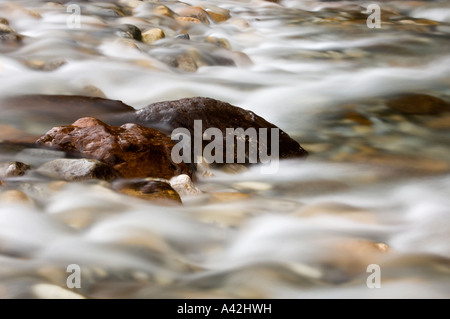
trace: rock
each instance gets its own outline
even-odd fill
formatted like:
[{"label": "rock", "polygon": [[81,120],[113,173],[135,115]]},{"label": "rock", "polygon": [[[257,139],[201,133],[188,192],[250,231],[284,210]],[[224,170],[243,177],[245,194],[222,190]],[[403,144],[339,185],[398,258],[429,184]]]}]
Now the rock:
[{"label": "rock", "polygon": [[211,197],[210,202],[213,203],[224,203],[229,202],[242,201],[250,198],[251,196],[250,194],[237,192],[216,192],[211,194]]},{"label": "rock", "polygon": [[161,6],[157,6],[153,11],[154,14],[170,17],[173,17],[173,12],[167,7],[163,5],[159,5]]},{"label": "rock", "polygon": [[[190,132],[192,145],[191,149],[194,150],[194,120],[202,120],[202,133],[209,128],[218,128],[222,133],[224,147],[226,144],[226,128],[241,128],[245,130],[252,128],[258,129],[263,128],[267,128],[267,143],[261,138],[255,141],[258,152],[267,146],[268,152],[267,154],[271,154],[271,129],[279,129],[279,158],[293,158],[306,156],[307,152],[294,140],[286,133],[273,124],[252,112],[232,105],[227,103],[209,98],[199,97],[170,101],[160,102],[152,104],[136,112],[136,117],[132,121],[147,126],[157,128],[170,135],[172,131],[178,128],[185,128]],[[248,137],[237,134],[241,139],[246,138],[245,163],[249,163],[249,146]],[[238,163],[237,159],[238,153],[235,146],[234,153],[234,163]],[[203,140],[203,149],[211,142],[208,140]]]},{"label": "rock", "polygon": [[143,180],[119,180],[113,183],[113,188],[118,191],[124,194],[135,197],[161,204],[166,204],[181,203],[181,199],[177,192],[172,188],[168,181],[166,181],[155,179],[147,179]]},{"label": "rock", "polygon": [[21,41],[23,37],[15,32],[15,31],[6,24],[1,24],[0,22],[0,42],[7,43],[16,43]]},{"label": "rock", "polygon": [[176,34],[175,38],[178,39],[190,40],[190,37],[188,33],[182,33],[177,35]]},{"label": "rock", "polygon": [[85,85],[82,89],[83,95],[90,97],[95,97],[107,99],[105,94],[102,90],[97,87],[93,85]]},{"label": "rock", "polygon": [[93,179],[107,180],[108,181],[120,176],[115,170],[105,163],[92,159],[58,159],[44,164],[36,170],[38,173],[57,179],[61,179],[69,181],[79,181]]},{"label": "rock", "polygon": [[226,21],[230,16],[229,14],[229,10],[227,15],[225,12],[220,12],[222,13],[212,11],[207,9],[206,11],[208,15],[214,22],[218,23]]},{"label": "rock", "polygon": [[[199,7],[193,7],[187,6],[189,7],[184,7],[180,8],[175,11],[180,17],[178,18],[190,18],[198,20],[200,23],[209,24],[208,15],[205,10]],[[190,21],[189,19],[187,20],[183,19],[179,20],[177,17],[177,20],[182,21]]]},{"label": "rock", "polygon": [[109,124],[114,124],[117,117],[121,118],[124,113],[133,113],[135,109],[119,101],[94,97],[61,95],[41,95],[37,94],[12,97],[0,100],[0,111],[2,115],[0,118],[0,122],[12,125],[17,123],[16,127],[27,130],[31,122],[39,129],[39,135],[46,131],[50,127],[67,123],[71,123],[82,117],[88,116],[95,117]]},{"label": "rock", "polygon": [[344,114],[344,118],[350,120],[350,121],[358,123],[362,125],[372,125],[373,123],[366,117],[358,112],[354,111],[348,111]]},{"label": "rock", "polygon": [[44,283],[39,283],[31,287],[32,296],[39,299],[87,299],[84,296],[79,294],[74,291],[68,290],[56,285]]},{"label": "rock", "polygon": [[198,68],[198,66],[195,60],[192,56],[187,53],[184,53],[179,55],[176,59],[170,63],[171,65],[180,69],[187,72],[196,72]]},{"label": "rock", "polygon": [[187,196],[194,196],[201,195],[202,191],[197,188],[194,184],[189,176],[185,174],[181,174],[183,175],[176,176],[171,179],[170,182],[171,187],[182,197]]},{"label": "rock", "polygon": [[171,158],[171,150],[175,143],[170,138],[157,130],[130,123],[125,124],[120,127],[110,126],[97,119],[88,117],[80,119],[71,125],[53,128],[37,141],[37,145],[60,149],[70,153],[80,154],[84,157],[99,160],[111,166],[125,178],[152,177],[169,178],[181,174],[192,175],[192,171],[185,163],[175,164]]},{"label": "rock", "polygon": [[165,38],[165,34],[164,31],[158,28],[152,28],[150,29],[145,31],[142,35],[142,40],[144,43],[151,44],[156,41],[161,39]]},{"label": "rock", "polygon": [[426,125],[431,128],[433,129],[440,130],[450,130],[450,115],[443,115],[437,118],[433,118],[427,121],[426,120]]},{"label": "rock", "polygon": [[11,163],[6,163],[0,164],[0,177],[5,178],[10,178],[22,176],[31,168],[30,166],[21,162],[9,162]]},{"label": "rock", "polygon": [[386,104],[388,107],[406,114],[429,115],[439,114],[445,112],[450,112],[450,104],[446,102],[439,98],[432,96],[424,94],[409,94],[407,95],[403,95],[388,101]]},{"label": "rock", "polygon": [[202,23],[199,19],[191,17],[176,17],[176,21],[180,22],[180,24],[185,25],[196,24],[200,24]]},{"label": "rock", "polygon": [[38,136],[22,131],[10,125],[4,125],[0,124],[0,142],[26,143],[34,143],[34,142],[38,137]]},{"label": "rock", "polygon": [[217,38],[210,36],[209,36],[205,39],[206,41],[207,42],[213,44],[219,47],[224,48],[228,50],[231,50],[231,46],[228,40],[224,38]]},{"label": "rock", "polygon": [[133,25],[129,24],[122,24],[116,28],[116,35],[123,38],[129,38],[134,39],[138,41],[142,41],[142,37],[141,30],[137,27]]},{"label": "rock", "polygon": [[28,205],[32,205],[33,201],[24,193],[18,190],[8,190],[0,194],[0,203],[24,204]]},{"label": "rock", "polygon": [[32,59],[34,60],[29,60],[24,62],[25,65],[30,68],[35,70],[47,72],[53,71],[57,69],[66,64],[66,60],[56,60],[50,61],[36,60]]}]

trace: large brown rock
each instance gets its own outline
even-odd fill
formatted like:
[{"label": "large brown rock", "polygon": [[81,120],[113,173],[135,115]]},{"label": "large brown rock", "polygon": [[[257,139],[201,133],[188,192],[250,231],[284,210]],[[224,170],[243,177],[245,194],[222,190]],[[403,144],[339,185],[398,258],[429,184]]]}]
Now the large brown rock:
[{"label": "large brown rock", "polygon": [[[293,158],[306,156],[307,152],[294,140],[286,133],[273,124],[267,121],[253,112],[232,105],[228,103],[209,98],[201,97],[194,97],[171,101],[160,102],[152,104],[136,112],[136,117],[132,121],[146,126],[155,127],[170,135],[173,130],[177,128],[187,128],[193,138],[194,134],[194,120],[202,120],[202,129],[203,131],[209,128],[217,128],[221,130],[224,138],[224,144],[225,146],[226,128],[241,128],[246,131],[249,128],[255,128],[258,132],[260,128],[268,128],[267,147],[270,155],[272,148],[270,134],[270,129],[275,128],[279,129],[279,158]],[[258,138],[257,144],[258,152],[262,145],[262,139]],[[246,163],[248,163],[249,155],[247,143],[246,148]],[[211,141],[205,140],[203,143],[203,148]],[[235,159],[237,159],[236,148],[235,150]]]},{"label": "large brown rock", "polygon": [[193,175],[191,171],[185,163],[175,164],[171,158],[171,152],[174,142],[164,134],[154,129],[145,127],[135,124],[125,124],[120,127],[108,125],[97,119],[88,117],[79,119],[71,125],[53,128],[36,142],[39,145],[63,150],[69,153],[77,153],[87,158],[97,159],[111,166],[125,178],[151,177],[168,178],[181,174]]}]

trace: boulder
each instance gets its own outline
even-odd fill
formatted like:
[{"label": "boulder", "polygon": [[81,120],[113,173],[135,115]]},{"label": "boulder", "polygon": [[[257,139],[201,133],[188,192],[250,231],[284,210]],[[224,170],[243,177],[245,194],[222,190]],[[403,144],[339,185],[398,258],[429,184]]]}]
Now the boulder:
[{"label": "boulder", "polygon": [[[177,100],[154,103],[144,108],[137,111],[131,121],[143,125],[156,128],[164,132],[170,136],[176,128],[184,128],[188,129],[192,138],[194,135],[194,121],[201,120],[203,133],[207,128],[217,128],[223,133],[223,145],[226,145],[226,128],[234,129],[241,128],[245,131],[250,128],[255,128],[259,135],[259,129],[263,128],[267,128],[267,141],[258,137],[257,144],[258,152],[267,146],[268,154],[272,154],[271,135],[271,129],[278,129],[279,137],[279,158],[294,158],[303,157],[308,154],[300,145],[286,133],[273,124],[267,121],[253,112],[232,105],[228,103],[209,98],[201,97],[194,97]],[[247,137],[245,155],[245,162],[249,164],[249,142]],[[211,142],[208,140],[203,140],[203,148]],[[237,151],[235,147],[234,153],[234,157],[237,163]],[[194,144],[194,137],[191,142]],[[195,145],[192,145],[192,151]]]},{"label": "boulder", "polygon": [[432,96],[424,94],[405,94],[390,100],[386,103],[389,108],[393,109],[406,114],[425,115],[432,115],[439,114],[445,112],[450,112],[450,104],[439,98]]},{"label": "boulder", "polygon": [[174,176],[182,174],[192,175],[192,171],[185,163],[175,164],[171,158],[171,152],[174,142],[164,134],[154,129],[130,123],[118,127],[108,125],[95,118],[88,117],[79,119],[71,125],[67,126],[54,127],[36,142],[37,145],[63,150],[68,153],[81,154],[82,157],[96,159],[108,164],[126,178],[156,177],[169,179]]}]

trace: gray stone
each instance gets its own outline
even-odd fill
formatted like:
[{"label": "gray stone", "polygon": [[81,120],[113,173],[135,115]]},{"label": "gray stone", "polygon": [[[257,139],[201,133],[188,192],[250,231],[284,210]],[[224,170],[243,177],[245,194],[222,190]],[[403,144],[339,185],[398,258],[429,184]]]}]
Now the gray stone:
[{"label": "gray stone", "polygon": [[194,196],[201,195],[202,191],[197,188],[194,184],[189,176],[185,174],[183,174],[174,177],[170,179],[170,184],[175,191],[182,197],[189,196]]},{"label": "gray stone", "polygon": [[79,181],[93,179],[110,180],[120,176],[113,168],[106,164],[97,160],[91,159],[58,159],[44,164],[37,169],[37,172],[43,175],[57,179],[62,179],[70,181]]}]

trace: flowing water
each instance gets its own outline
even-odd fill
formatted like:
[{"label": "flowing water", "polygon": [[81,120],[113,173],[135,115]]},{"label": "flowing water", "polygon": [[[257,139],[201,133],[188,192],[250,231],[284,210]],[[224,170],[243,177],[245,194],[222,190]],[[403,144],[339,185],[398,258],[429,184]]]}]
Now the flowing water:
[{"label": "flowing water", "polygon": [[[82,12],[79,27],[73,27],[68,5],[47,1],[1,1],[0,16],[8,19],[10,28],[24,37],[21,44],[0,44],[0,98],[33,93],[104,96],[140,108],[154,102],[196,96],[212,97],[251,110],[282,128],[311,152],[307,160],[282,161],[276,175],[263,175],[258,167],[232,174],[228,171],[213,171],[213,176],[199,176],[196,184],[205,194],[184,199],[184,205],[173,207],[157,206],[113,192],[101,182],[63,184],[31,174],[10,180],[3,188],[20,190],[28,196],[27,203],[0,202],[0,298],[38,297],[145,298],[450,298],[450,146],[448,114],[406,115],[387,107],[385,102],[400,93],[423,93],[450,101],[450,4],[446,1],[315,1],[287,0],[277,3],[265,1],[133,1],[77,2]],[[162,3],[175,11],[190,4],[217,12],[227,8],[232,16],[223,23],[195,24],[180,27],[172,18],[152,13]],[[34,167],[61,154],[3,145],[0,149],[0,162],[20,160]],[[167,36],[151,45],[118,36],[117,26],[130,23],[144,29],[159,25]],[[51,128],[47,123],[31,116],[18,119],[2,109],[1,130],[13,123],[16,131],[39,136]],[[381,29],[368,29],[366,8],[372,2],[381,6]],[[70,263],[81,266],[81,289],[70,289],[65,286]],[[375,264],[381,268],[381,288],[369,289],[367,266]],[[175,35],[188,31],[191,40],[175,39]]]}]

